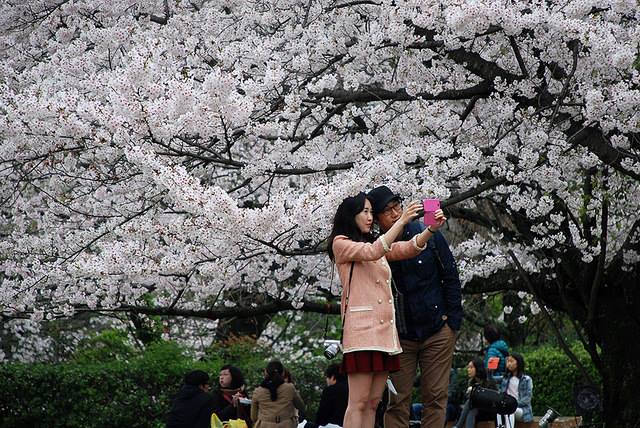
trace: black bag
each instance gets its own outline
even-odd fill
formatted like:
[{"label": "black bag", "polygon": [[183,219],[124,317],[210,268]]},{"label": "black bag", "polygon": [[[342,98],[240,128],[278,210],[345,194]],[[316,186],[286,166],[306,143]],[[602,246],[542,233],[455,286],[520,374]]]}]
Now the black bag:
[{"label": "black bag", "polygon": [[478,386],[474,386],[470,394],[471,405],[475,408],[494,412],[498,414],[505,415],[513,414],[517,408],[517,400],[513,397],[505,393],[500,393],[494,390],[485,388]]},{"label": "black bag", "polygon": [[405,302],[404,295],[396,288],[395,282],[392,277],[391,281],[391,285],[396,321],[396,327],[399,334],[402,335],[407,334],[408,331],[407,326],[405,310]]}]

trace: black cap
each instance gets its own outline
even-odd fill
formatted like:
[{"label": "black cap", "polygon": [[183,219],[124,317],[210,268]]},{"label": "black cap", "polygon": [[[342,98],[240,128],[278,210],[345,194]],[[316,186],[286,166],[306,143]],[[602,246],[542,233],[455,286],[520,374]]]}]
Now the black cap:
[{"label": "black cap", "polygon": [[382,212],[385,208],[389,202],[396,200],[400,201],[402,198],[398,195],[394,193],[386,186],[378,186],[370,191],[367,195],[368,199],[370,199],[372,206],[373,214],[378,214]]}]

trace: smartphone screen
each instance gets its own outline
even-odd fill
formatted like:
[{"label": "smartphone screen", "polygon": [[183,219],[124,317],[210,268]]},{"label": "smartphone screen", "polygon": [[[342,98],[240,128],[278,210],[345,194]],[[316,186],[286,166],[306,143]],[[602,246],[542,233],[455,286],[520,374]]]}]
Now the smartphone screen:
[{"label": "smartphone screen", "polygon": [[423,199],[424,217],[424,225],[436,225],[437,223],[435,217],[435,213],[440,207],[440,199]]}]

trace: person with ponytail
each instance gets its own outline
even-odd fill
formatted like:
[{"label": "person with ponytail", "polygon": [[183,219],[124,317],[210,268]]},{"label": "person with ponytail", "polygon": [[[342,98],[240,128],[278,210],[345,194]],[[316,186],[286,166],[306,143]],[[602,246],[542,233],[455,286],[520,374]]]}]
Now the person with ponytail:
[{"label": "person with ponytail", "polygon": [[381,399],[389,372],[396,371],[400,368],[399,355],[402,351],[396,327],[391,271],[387,261],[409,259],[415,257],[427,248],[427,242],[444,223],[446,219],[440,209],[435,213],[437,224],[430,226],[410,240],[395,242],[397,238],[407,224],[417,217],[423,205],[415,201],[409,204],[395,224],[377,238],[371,233],[373,224],[372,203],[364,192],[344,199],[337,208],[327,246],[330,259],[334,262],[342,285],[341,310],[343,325],[342,350],[344,355],[341,370],[347,374],[349,392],[348,403],[344,418],[343,427],[348,428],[374,427],[376,410]]},{"label": "person with ponytail", "polygon": [[284,377],[285,370],[281,362],[277,361],[270,361],[265,369],[265,377],[262,383],[255,390],[252,396],[251,409],[251,418],[254,428],[293,428],[297,427],[298,421],[297,410],[304,411],[305,405],[293,383],[286,383]]},{"label": "person with ponytail", "polygon": [[466,399],[459,417],[453,428],[474,428],[477,421],[490,421],[495,419],[495,413],[474,407],[471,398],[471,393],[474,387],[478,386],[488,389],[497,389],[495,383],[487,377],[487,373],[484,362],[480,357],[477,357],[467,363],[467,374],[469,379],[468,386],[465,396]]}]

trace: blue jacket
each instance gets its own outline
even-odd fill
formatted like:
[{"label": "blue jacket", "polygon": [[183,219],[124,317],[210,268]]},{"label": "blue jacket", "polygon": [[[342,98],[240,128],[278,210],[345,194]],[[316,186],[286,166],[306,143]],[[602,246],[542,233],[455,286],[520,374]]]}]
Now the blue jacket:
[{"label": "blue jacket", "polygon": [[[531,377],[525,374],[523,374],[519,381],[518,392],[519,396],[517,401],[518,403],[518,408],[522,408],[523,412],[523,422],[530,422],[533,420],[532,407],[531,403],[532,399],[533,382]],[[500,392],[506,393],[511,375],[511,373],[503,378],[501,383]]]},{"label": "blue jacket", "polygon": [[[445,322],[454,330],[460,330],[463,316],[461,301],[461,286],[457,269],[452,253],[444,237],[439,231],[427,242],[427,248],[414,258],[406,260],[390,262],[394,282],[398,290],[404,297],[404,314],[407,328],[406,332],[399,331],[401,339],[421,341],[436,333],[443,327]],[[414,221],[406,225],[401,236],[400,240],[409,240],[415,235],[423,231],[426,226],[420,222]]]},{"label": "blue jacket", "polygon": [[485,352],[484,364],[489,374],[490,370],[488,368],[488,360],[493,357],[499,357],[499,364],[497,369],[493,370],[491,376],[494,378],[501,378],[505,372],[506,364],[506,357],[508,356],[509,352],[507,343],[503,339],[499,339],[495,341],[488,346]]}]

